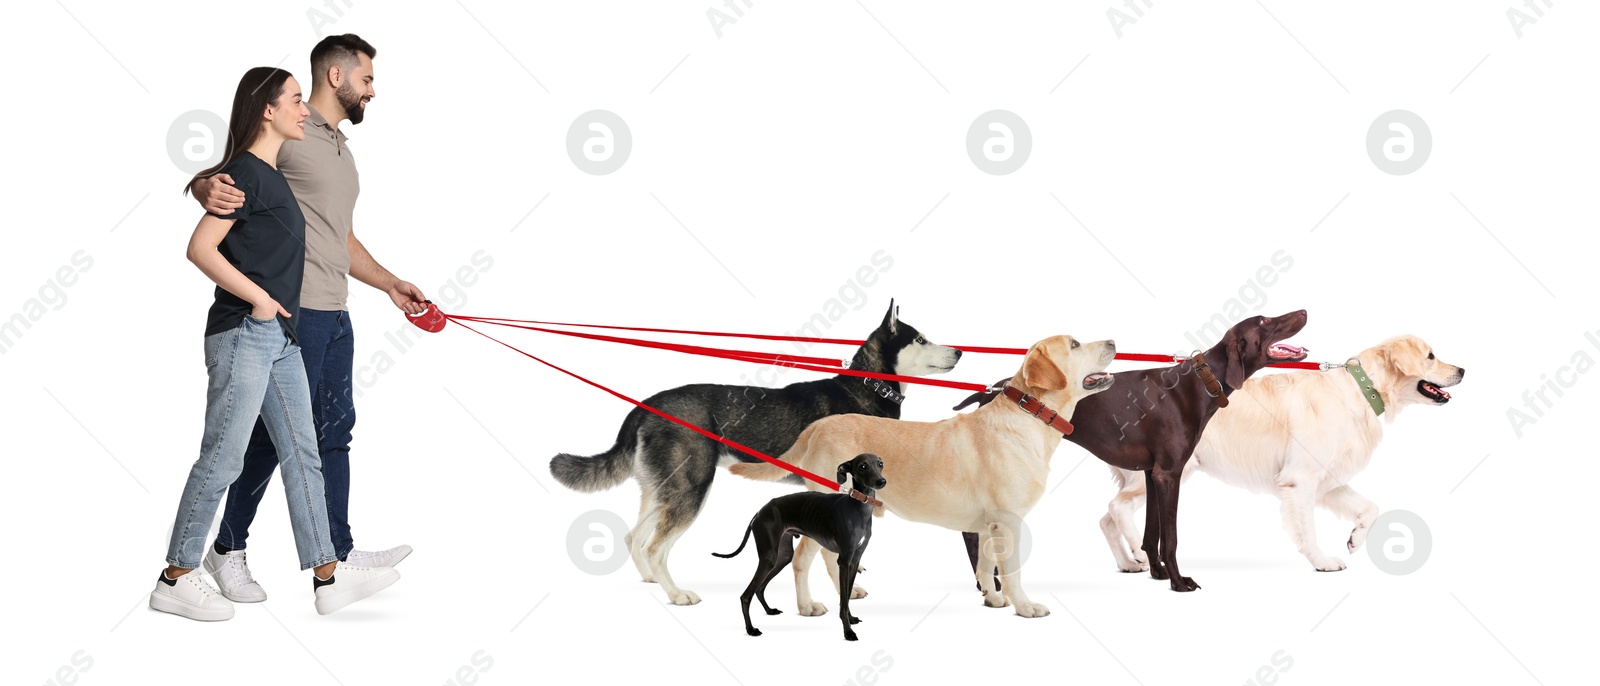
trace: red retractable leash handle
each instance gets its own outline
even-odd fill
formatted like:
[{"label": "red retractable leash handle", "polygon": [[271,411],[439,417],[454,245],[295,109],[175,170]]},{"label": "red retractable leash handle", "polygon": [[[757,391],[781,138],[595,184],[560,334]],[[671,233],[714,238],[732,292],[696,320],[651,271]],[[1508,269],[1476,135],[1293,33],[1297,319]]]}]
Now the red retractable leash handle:
[{"label": "red retractable leash handle", "polygon": [[428,332],[438,332],[442,330],[448,320],[445,316],[431,300],[423,300],[429,306],[423,313],[416,315],[406,314],[408,321]]}]

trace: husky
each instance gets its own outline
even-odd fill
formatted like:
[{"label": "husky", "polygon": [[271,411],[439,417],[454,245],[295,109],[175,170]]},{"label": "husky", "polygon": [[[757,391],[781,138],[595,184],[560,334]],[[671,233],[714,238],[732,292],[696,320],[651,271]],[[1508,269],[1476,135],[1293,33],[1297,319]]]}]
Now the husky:
[{"label": "husky", "polygon": [[[701,601],[698,594],[675,585],[666,563],[674,543],[697,518],[719,466],[760,461],[637,407],[627,414],[613,446],[603,453],[587,457],[561,453],[551,460],[552,475],[570,489],[586,492],[608,490],[635,476],[642,490],[639,520],[623,540],[644,582],[658,582],[674,605],[692,605]],[[810,423],[827,416],[853,413],[899,419],[905,389],[900,382],[842,375],[825,379],[795,383],[781,388],[712,384],[686,385],[651,396],[643,403],[767,455],[783,455]],[[892,300],[884,318],[854,354],[850,369],[906,376],[922,376],[949,372],[961,356],[961,350],[931,343],[916,328],[900,320]],[[790,482],[800,483],[799,477],[791,475]]]}]

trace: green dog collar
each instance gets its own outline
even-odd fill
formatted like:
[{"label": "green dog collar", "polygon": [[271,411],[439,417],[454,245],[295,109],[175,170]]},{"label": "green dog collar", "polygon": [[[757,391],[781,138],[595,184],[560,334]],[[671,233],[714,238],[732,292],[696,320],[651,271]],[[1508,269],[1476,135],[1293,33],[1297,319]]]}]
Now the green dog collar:
[{"label": "green dog collar", "polygon": [[1384,402],[1359,364],[1352,360],[1344,366],[1357,382],[1362,394],[1374,411],[1375,415],[1380,416],[1384,413]]}]

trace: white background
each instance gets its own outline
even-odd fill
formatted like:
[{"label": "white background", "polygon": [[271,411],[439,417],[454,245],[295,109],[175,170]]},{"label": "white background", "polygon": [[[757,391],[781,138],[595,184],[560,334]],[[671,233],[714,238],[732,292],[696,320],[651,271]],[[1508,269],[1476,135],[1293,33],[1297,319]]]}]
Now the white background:
[{"label": "white background", "polygon": [[[12,5],[5,24],[8,249],[0,251],[0,317],[43,313],[0,357],[8,634],[1,663],[8,683],[244,682],[478,684],[651,678],[702,683],[909,683],[1028,679],[1090,683],[1250,683],[1279,650],[1293,662],[1277,683],[1565,683],[1586,667],[1592,612],[1592,421],[1600,379],[1584,373],[1517,435],[1506,413],[1580,354],[1600,360],[1594,295],[1596,7],[1561,1],[1516,35],[1503,2],[1358,2],[1313,9],[1280,0],[1156,4],[1116,35],[1103,3],[758,2],[716,35],[703,2],[598,3],[376,2],[214,4],[63,1]],[[1411,510],[1428,522],[1434,550],[1420,572],[1395,577],[1342,548],[1349,526],[1319,512],[1319,542],[1351,563],[1343,573],[1315,574],[1281,530],[1276,501],[1197,478],[1183,491],[1181,560],[1203,590],[1180,596],[1156,580],[1117,573],[1095,523],[1113,491],[1102,464],[1068,443],[1054,455],[1050,491],[1032,513],[1027,589],[1054,614],[1030,621],[981,605],[956,533],[889,517],[877,522],[856,644],[842,642],[837,616],[798,618],[787,572],[770,587],[781,616],[756,618],[766,637],[745,637],[736,600],[755,564],[750,555],[723,561],[753,510],[788,488],[720,476],[702,516],[675,547],[673,575],[705,602],[674,608],[629,565],[605,577],[580,572],[565,549],[568,526],[591,509],[635,518],[637,486],[579,495],[554,483],[547,462],[556,452],[597,453],[610,445],[627,405],[457,328],[402,349],[385,336],[409,327],[381,293],[353,284],[359,388],[351,506],[358,547],[416,546],[395,588],[332,616],[316,616],[274,483],[253,531],[250,561],[271,598],[218,625],[189,622],[144,607],[203,419],[202,326],[212,287],[181,255],[198,213],[164,138],[177,117],[197,108],[226,114],[235,82],[249,66],[281,64],[303,78],[308,50],[322,34],[350,31],[378,46],[376,94],[363,124],[346,128],[363,177],[356,232],[382,263],[458,313],[783,334],[822,311],[878,249],[894,261],[827,335],[863,337],[895,297],[904,318],[943,344],[1023,346],[1052,333],[1117,340],[1122,351],[1165,353],[1194,347],[1185,337],[1238,297],[1250,313],[1311,312],[1299,342],[1318,360],[1340,360],[1395,333],[1416,333],[1470,373],[1447,407],[1407,410],[1354,486],[1385,509]],[[639,398],[688,382],[740,382],[755,366],[513,331],[508,340]],[[963,148],[972,120],[993,108],[1017,113],[1032,131],[1032,157],[1011,175],[983,174]],[[567,127],[593,108],[617,113],[633,133],[632,156],[611,175],[583,174],[565,153]],[[1433,133],[1431,158],[1411,175],[1384,174],[1365,153],[1367,127],[1394,108],[1417,113]],[[908,419],[941,419],[964,392],[917,386],[904,408]],[[985,383],[1013,372],[1015,357],[969,355],[948,378]],[[1293,260],[1269,288],[1246,286],[1280,249]],[[67,288],[48,285],[79,250],[93,261]],[[477,250],[493,265],[459,281]],[[314,30],[308,9],[335,19]]]}]

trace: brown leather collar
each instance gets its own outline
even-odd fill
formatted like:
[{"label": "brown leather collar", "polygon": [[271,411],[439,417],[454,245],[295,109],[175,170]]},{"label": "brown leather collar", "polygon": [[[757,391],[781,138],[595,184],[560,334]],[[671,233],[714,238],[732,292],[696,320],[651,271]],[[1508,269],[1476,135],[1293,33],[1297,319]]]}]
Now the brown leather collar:
[{"label": "brown leather collar", "polygon": [[1202,353],[1196,352],[1190,359],[1193,363],[1196,372],[1202,381],[1208,395],[1213,398],[1220,408],[1226,408],[1229,402],[1221,384],[1205,361]]},{"label": "brown leather collar", "polygon": [[1006,384],[1001,391],[1009,399],[1016,402],[1023,411],[1032,415],[1063,434],[1063,437],[1072,433],[1074,429],[1073,425],[1055,410],[1048,407],[1037,397],[1025,393]]},{"label": "brown leather collar", "polygon": [[883,503],[879,500],[869,496],[862,492],[851,488],[848,493],[849,497],[856,500],[870,505],[876,508],[883,508]]}]

